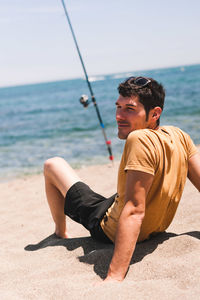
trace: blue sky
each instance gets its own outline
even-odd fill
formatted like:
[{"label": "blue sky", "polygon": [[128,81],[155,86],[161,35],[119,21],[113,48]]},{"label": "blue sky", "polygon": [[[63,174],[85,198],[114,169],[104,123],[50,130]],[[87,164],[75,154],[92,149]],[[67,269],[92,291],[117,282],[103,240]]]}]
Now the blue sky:
[{"label": "blue sky", "polygon": [[[199,33],[200,25],[200,0],[153,0],[149,1],[127,0],[95,0],[65,0],[66,4],[89,76],[100,74],[107,74],[131,71],[200,63],[200,37]],[[6,86],[20,84],[50,81],[84,76],[83,72],[64,13],[60,0],[0,0],[0,34],[1,38],[0,51],[0,86]]]}]

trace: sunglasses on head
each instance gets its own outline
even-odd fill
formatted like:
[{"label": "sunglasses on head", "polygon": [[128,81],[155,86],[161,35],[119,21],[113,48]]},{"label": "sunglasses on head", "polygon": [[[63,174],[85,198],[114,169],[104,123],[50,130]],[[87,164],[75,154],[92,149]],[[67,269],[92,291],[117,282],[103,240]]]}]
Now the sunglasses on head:
[{"label": "sunglasses on head", "polygon": [[151,80],[145,77],[141,77],[142,76],[138,77],[131,77],[126,80],[126,81],[130,81],[128,82],[142,88],[143,87],[147,86],[151,81]]}]

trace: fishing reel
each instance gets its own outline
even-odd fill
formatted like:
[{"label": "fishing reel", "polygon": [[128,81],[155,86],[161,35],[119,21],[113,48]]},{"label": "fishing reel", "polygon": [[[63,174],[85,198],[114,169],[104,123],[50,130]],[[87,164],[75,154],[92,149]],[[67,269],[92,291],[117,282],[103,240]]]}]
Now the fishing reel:
[{"label": "fishing reel", "polygon": [[79,98],[80,103],[85,107],[83,108],[87,108],[88,107],[90,102],[88,96],[86,95],[82,95],[80,99]]}]

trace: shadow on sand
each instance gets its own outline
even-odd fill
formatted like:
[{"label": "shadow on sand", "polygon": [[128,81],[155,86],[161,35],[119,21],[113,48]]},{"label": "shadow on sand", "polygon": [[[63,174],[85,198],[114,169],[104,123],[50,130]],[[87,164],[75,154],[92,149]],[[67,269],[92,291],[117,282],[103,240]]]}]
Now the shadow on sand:
[{"label": "shadow on sand", "polygon": [[[91,237],[84,237],[76,238],[62,239],[58,237],[54,234],[52,234],[37,244],[33,244],[27,245],[24,249],[27,251],[34,251],[48,247],[59,246],[64,246],[67,250],[72,251],[82,246],[84,252],[83,256],[78,257],[79,261],[89,264],[94,265],[94,269],[95,273],[103,279],[106,277],[107,271],[112,257],[114,246],[111,244],[104,244],[92,239]],[[173,233],[164,232],[157,235],[148,240],[137,244],[131,263],[132,264],[139,262],[147,255],[153,252],[158,246],[158,245],[171,238],[184,235],[188,235],[195,238],[200,239],[200,231],[193,231],[178,235]]]}]

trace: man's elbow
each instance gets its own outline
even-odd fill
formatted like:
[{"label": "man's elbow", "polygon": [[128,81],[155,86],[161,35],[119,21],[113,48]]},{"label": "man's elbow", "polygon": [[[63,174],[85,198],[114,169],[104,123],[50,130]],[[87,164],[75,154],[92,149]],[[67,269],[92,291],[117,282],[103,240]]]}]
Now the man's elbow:
[{"label": "man's elbow", "polygon": [[145,216],[145,211],[143,210],[137,210],[133,211],[130,215],[130,216],[134,221],[135,223],[135,221],[140,225],[141,225]]},{"label": "man's elbow", "polygon": [[131,201],[130,201],[126,203],[126,205],[123,210],[121,216],[121,218],[125,219],[130,218],[128,219],[134,221],[132,222],[137,222],[138,224],[142,224],[143,220],[145,216],[145,206],[142,204],[137,205],[133,205]]}]

